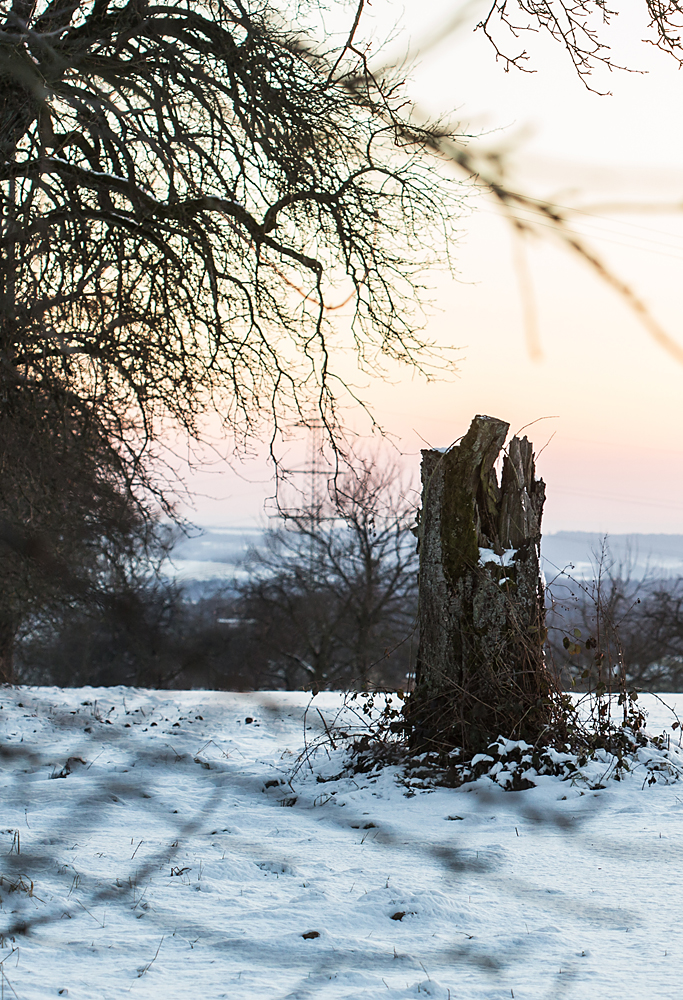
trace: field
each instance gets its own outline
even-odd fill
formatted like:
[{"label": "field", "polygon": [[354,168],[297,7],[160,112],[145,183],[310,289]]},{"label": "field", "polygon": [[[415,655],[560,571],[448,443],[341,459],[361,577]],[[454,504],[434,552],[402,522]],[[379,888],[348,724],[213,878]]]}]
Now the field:
[{"label": "field", "polygon": [[[540,777],[536,788],[516,793],[503,791],[487,777],[457,789],[408,787],[397,768],[355,776],[344,770],[343,749],[329,744],[325,731],[339,713],[340,695],[319,694],[303,719],[310,695],[270,693],[160,692],[125,689],[4,688],[0,693],[2,810],[0,835],[2,996],[29,1000],[62,995],[77,1000],[120,998],[299,1000],[405,1000],[432,997],[441,1000],[558,1000],[624,1000],[678,996],[683,965],[683,940],[676,929],[683,868],[683,787],[672,768],[651,785],[643,765],[617,783],[596,762],[583,780]],[[652,732],[662,732],[674,719],[659,701],[646,698]],[[302,757],[303,746],[323,737],[323,747]],[[683,695],[669,695],[662,700],[681,709]]]}]

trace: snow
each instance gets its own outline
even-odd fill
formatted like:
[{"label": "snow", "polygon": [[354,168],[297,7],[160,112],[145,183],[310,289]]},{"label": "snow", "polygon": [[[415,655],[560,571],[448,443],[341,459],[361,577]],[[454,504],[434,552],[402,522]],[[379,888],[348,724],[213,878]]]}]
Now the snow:
[{"label": "snow", "polygon": [[207,560],[193,560],[176,559],[166,561],[163,568],[168,576],[181,582],[190,581],[230,581],[245,577],[246,573],[238,571],[234,564]]},{"label": "snow", "polygon": [[[304,718],[310,696],[299,693],[158,692],[126,689],[2,688],[0,950],[3,996],[29,1000],[62,995],[74,1000],[125,997],[213,1000],[220,998],[363,1000],[504,1000],[677,997],[683,953],[676,906],[683,868],[683,786],[665,775],[649,786],[645,766],[597,791],[586,782],[539,776],[537,788],[507,793],[486,777],[458,789],[423,790],[402,784],[398,768],[352,776],[343,772],[342,748],[328,745],[318,709],[330,726],[340,707],[340,695],[318,694]],[[645,698],[652,731],[662,731],[673,720],[661,702]],[[305,741],[323,743],[312,759],[300,758]],[[683,695],[663,696],[682,713]]]},{"label": "snow", "polygon": [[514,564],[517,554],[517,550],[513,548],[504,550],[500,555],[496,553],[494,549],[479,547],[479,565],[483,566],[488,563],[494,563],[503,567],[507,567]]}]

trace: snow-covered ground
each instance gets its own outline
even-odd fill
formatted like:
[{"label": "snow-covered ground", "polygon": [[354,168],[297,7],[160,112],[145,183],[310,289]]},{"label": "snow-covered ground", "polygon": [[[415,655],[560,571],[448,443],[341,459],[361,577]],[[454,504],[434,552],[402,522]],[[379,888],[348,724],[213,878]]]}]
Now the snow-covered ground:
[{"label": "snow-covered ground", "polygon": [[[322,751],[292,776],[303,745],[306,695],[42,688],[1,690],[0,948],[2,997],[36,1000],[59,995],[79,1000],[132,996],[190,1000],[293,998],[515,1000],[649,1000],[678,997],[683,966],[683,937],[678,926],[683,866],[683,782],[647,784],[644,769],[599,791],[546,776],[525,793],[503,792],[487,778],[459,789],[413,790],[398,781],[396,771],[334,779],[342,769],[341,750]],[[309,709],[306,740],[315,739],[334,715],[340,697],[324,694]],[[673,721],[660,703],[650,700],[650,729],[660,731]],[[663,698],[683,709],[683,695]]]}]

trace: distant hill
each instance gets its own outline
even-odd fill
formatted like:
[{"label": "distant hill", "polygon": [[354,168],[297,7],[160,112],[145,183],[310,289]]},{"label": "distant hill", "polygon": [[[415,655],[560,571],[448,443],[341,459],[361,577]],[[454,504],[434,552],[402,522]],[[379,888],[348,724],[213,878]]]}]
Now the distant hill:
[{"label": "distant hill", "polygon": [[[166,569],[167,575],[187,583],[228,582],[239,572],[238,565],[251,547],[258,547],[263,532],[253,527],[211,527],[196,536],[182,539],[174,549],[173,557]],[[607,535],[608,557],[614,565],[626,567],[632,577],[640,577],[649,571],[658,575],[683,576],[683,534],[634,534]],[[545,534],[542,539],[542,561],[546,577],[549,581],[560,571],[571,568],[569,572],[578,577],[593,577],[605,535],[601,533],[561,531],[551,534]]]},{"label": "distant hill", "polygon": [[572,574],[582,577],[594,577],[605,537],[609,561],[616,567],[622,567],[622,572],[628,572],[633,577],[641,577],[647,573],[670,576],[683,575],[683,534],[615,534],[606,536],[599,533],[563,531],[543,536],[541,547],[546,578],[551,579],[559,571],[573,564]]},{"label": "distant hill", "polygon": [[231,580],[235,575],[239,562],[244,558],[251,547],[257,546],[263,534],[259,529],[239,527],[212,527],[198,530],[202,533],[181,539],[174,548],[172,558],[166,565],[166,575],[182,581],[206,581]]}]

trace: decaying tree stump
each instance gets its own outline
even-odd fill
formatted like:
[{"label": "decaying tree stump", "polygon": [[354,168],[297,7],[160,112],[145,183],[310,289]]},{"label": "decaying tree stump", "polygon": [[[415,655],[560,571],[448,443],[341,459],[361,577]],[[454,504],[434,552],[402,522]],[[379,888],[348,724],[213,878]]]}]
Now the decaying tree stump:
[{"label": "decaying tree stump", "polygon": [[549,726],[553,715],[554,686],[544,662],[544,591],[539,562],[541,518],[546,485],[536,478],[532,444],[525,438],[512,438],[504,458],[500,484],[494,466],[504,444],[510,424],[487,416],[476,416],[462,442],[445,452],[422,450],[422,507],[418,529],[420,560],[420,639],[415,689],[406,709],[413,747],[418,750],[462,748],[466,752],[482,752],[499,736],[535,742]]}]

